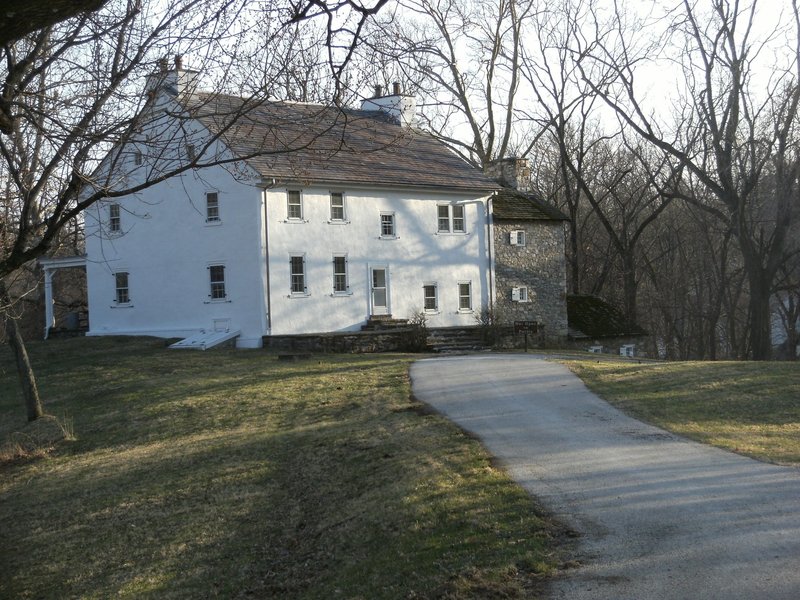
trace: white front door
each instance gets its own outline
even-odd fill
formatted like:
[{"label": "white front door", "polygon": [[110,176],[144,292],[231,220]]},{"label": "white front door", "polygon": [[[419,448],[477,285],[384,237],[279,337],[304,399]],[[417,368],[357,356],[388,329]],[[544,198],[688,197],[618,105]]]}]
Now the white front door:
[{"label": "white front door", "polygon": [[389,290],[388,269],[385,267],[372,267],[371,272],[371,315],[385,315],[389,314]]}]

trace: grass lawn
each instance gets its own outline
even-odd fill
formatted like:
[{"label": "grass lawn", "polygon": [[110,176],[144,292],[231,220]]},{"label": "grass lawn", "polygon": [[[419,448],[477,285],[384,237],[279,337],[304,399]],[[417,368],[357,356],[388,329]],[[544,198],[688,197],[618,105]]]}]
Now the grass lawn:
[{"label": "grass lawn", "polygon": [[800,363],[776,362],[706,362],[636,363],[592,358],[564,361],[590,388],[612,404],[638,418],[684,436],[766,461],[784,464],[800,465]]},{"label": "grass lawn", "polygon": [[[5,598],[381,598],[518,598],[535,596],[538,584],[554,569],[554,525],[543,516],[528,495],[492,464],[482,447],[448,422],[411,399],[407,371],[412,355],[322,356],[299,362],[284,362],[264,351],[216,350],[205,352],[167,350],[162,341],[144,338],[82,338],[29,345],[47,412],[71,424],[75,440],[59,443],[50,453],[0,462],[0,597]],[[0,346],[0,444],[29,439],[37,429],[28,428],[8,347]]]}]

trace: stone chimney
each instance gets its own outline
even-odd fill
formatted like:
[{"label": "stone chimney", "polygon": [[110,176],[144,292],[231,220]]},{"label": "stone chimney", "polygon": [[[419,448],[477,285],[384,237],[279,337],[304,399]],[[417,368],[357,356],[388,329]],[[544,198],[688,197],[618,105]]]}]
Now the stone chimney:
[{"label": "stone chimney", "polygon": [[174,68],[170,69],[167,59],[163,58],[158,61],[158,70],[147,77],[145,88],[145,93],[153,96],[161,91],[173,96],[181,96],[193,93],[197,90],[199,72],[183,68],[183,58],[180,54],[174,57]]},{"label": "stone chimney", "polygon": [[502,186],[525,192],[529,191],[531,170],[528,165],[528,160],[524,158],[510,157],[492,160],[484,169],[486,176],[491,178],[498,182]]},{"label": "stone chimney", "polygon": [[368,111],[379,111],[389,115],[392,120],[396,123],[403,126],[413,126],[416,108],[416,102],[414,96],[403,95],[399,83],[395,82],[392,86],[392,95],[382,95],[383,89],[380,85],[375,85],[375,97],[363,100],[361,106],[361,110]]}]

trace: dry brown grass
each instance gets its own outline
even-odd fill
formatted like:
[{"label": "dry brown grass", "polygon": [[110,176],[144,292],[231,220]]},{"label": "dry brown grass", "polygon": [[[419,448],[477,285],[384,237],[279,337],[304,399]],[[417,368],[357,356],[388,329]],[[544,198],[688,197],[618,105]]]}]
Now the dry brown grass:
[{"label": "dry brown grass", "polygon": [[800,363],[782,362],[706,362],[634,363],[615,360],[608,361],[594,358],[564,361],[589,387],[611,403],[638,418],[687,437],[770,462],[792,465],[800,465]]},{"label": "dry brown grass", "polygon": [[[19,598],[357,598],[528,598],[553,567],[553,526],[526,494],[495,466],[479,444],[411,398],[407,371],[412,355],[324,356],[286,364],[265,352],[224,350],[203,353],[170,351],[158,340],[120,338],[52,341],[30,347],[48,412],[73,416],[75,440],[56,445],[48,455],[0,466],[0,597]],[[0,350],[0,421],[13,431],[25,425],[21,401],[16,395],[10,358]]]}]

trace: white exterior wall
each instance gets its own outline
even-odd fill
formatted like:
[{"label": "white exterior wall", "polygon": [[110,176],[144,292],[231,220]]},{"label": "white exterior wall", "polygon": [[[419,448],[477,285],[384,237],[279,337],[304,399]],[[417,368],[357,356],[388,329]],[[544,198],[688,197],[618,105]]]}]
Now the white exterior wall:
[{"label": "white exterior wall", "polygon": [[[436,283],[439,310],[426,313],[429,327],[472,326],[490,298],[489,237],[485,196],[417,190],[382,190],[359,188],[275,186],[263,192],[259,175],[240,163],[191,171],[143,190],[139,194],[97,203],[85,213],[90,335],[151,335],[163,337],[185,337],[206,330],[225,328],[242,331],[236,345],[259,348],[262,336],[358,330],[371,315],[370,268],[386,267],[389,277],[389,313],[395,318],[407,318],[424,309],[423,285]],[[198,124],[187,120],[179,133],[167,117],[157,118],[144,134],[150,140],[163,140],[159,155],[165,169],[180,166],[187,141],[200,148],[208,133]],[[152,164],[134,166],[137,147],[133,144],[115,155],[123,161],[119,184],[130,185],[154,172]],[[438,204],[463,204],[466,233],[438,233]],[[293,253],[305,255],[307,295],[290,293],[290,257]],[[333,255],[347,255],[348,294],[333,293]],[[216,301],[210,297],[209,266],[224,265],[226,299]],[[302,191],[304,217],[300,223],[287,219],[287,188]],[[345,222],[331,222],[330,192],[345,193]],[[119,271],[128,273],[130,303],[117,303],[115,274]],[[220,222],[206,222],[206,192],[218,193]],[[395,213],[396,239],[381,238],[381,214],[385,212]],[[463,282],[471,282],[472,311],[459,310],[459,286]],[[112,203],[120,205],[121,232],[109,232],[109,207]],[[204,156],[226,158],[225,147],[212,145]]]},{"label": "white exterior wall", "polygon": [[[489,268],[485,197],[412,191],[381,191],[348,188],[279,186],[267,191],[267,216],[269,247],[269,279],[272,335],[358,330],[369,317],[371,309],[370,267],[386,266],[389,273],[389,311],[394,318],[406,318],[423,309],[423,284],[436,282],[438,291],[438,312],[426,314],[429,327],[471,326],[477,324],[476,317],[489,301]],[[465,205],[466,233],[437,234],[437,204],[456,202]],[[292,294],[290,286],[290,255],[305,254],[307,294]],[[334,295],[333,290],[333,254],[347,254],[348,295]],[[287,189],[302,190],[303,219],[299,222],[287,219]],[[345,223],[330,222],[330,195],[331,191],[345,193]],[[472,282],[472,312],[459,311],[458,282]],[[380,214],[384,212],[395,213],[396,239],[382,239]]]},{"label": "white exterior wall", "polygon": [[[243,331],[236,344],[243,347],[259,347],[266,328],[264,285],[264,254],[262,228],[262,196],[259,188],[236,181],[223,167],[213,167],[170,179],[145,190],[138,195],[98,203],[86,212],[88,294],[90,310],[90,335],[130,334],[181,337],[206,329],[223,326],[229,321],[230,329]],[[225,265],[226,300],[211,300],[208,266]],[[130,304],[117,305],[114,272],[129,272]],[[206,223],[206,192],[218,192],[220,222]],[[115,202],[121,205],[121,234],[108,232],[108,205]]]}]

